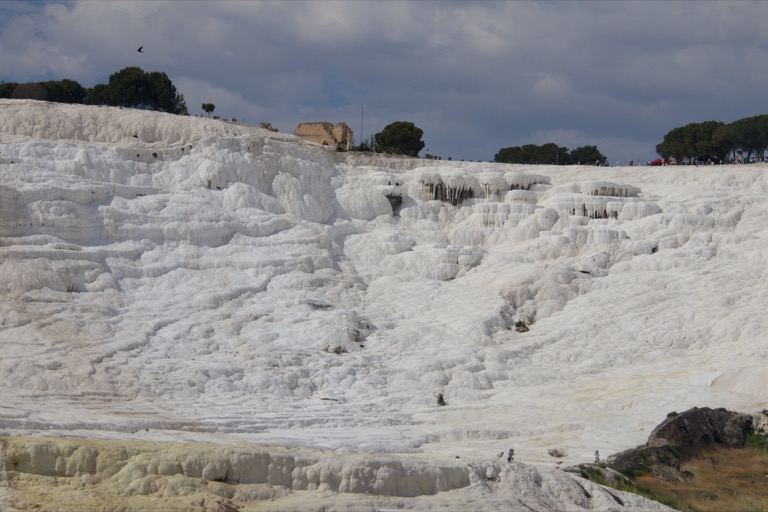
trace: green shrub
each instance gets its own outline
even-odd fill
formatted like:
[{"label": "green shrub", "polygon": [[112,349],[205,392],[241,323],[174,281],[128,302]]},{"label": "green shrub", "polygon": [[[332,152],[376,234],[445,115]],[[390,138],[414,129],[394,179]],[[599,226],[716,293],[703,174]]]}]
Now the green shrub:
[{"label": "green shrub", "polygon": [[768,451],[768,436],[763,428],[759,428],[758,430],[748,433],[745,439],[745,447],[749,448],[753,448],[765,451]]}]

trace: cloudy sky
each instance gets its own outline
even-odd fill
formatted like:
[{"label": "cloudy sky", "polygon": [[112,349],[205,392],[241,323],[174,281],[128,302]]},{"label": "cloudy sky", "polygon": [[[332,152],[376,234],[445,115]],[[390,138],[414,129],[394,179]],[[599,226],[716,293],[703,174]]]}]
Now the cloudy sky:
[{"label": "cloudy sky", "polygon": [[728,121],[768,112],[768,2],[712,1],[427,1],[139,1],[66,1],[26,2],[0,0],[0,80],[20,82],[70,78],[87,87],[107,82],[109,75],[129,65],[167,73],[194,114],[203,102],[216,104],[215,115],[255,124],[268,121],[282,132],[291,132],[302,121],[347,122],[358,140],[366,139],[393,121],[411,121],[422,129],[429,153],[456,160],[490,160],[503,147],[552,142],[570,149],[595,144],[613,164],[655,158],[655,146],[671,128],[708,120]]}]

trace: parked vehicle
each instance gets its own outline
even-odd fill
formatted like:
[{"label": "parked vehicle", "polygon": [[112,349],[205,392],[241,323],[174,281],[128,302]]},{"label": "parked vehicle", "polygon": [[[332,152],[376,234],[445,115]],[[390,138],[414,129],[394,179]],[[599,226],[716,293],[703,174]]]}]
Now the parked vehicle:
[{"label": "parked vehicle", "polygon": [[648,166],[652,166],[673,165],[677,165],[677,161],[675,159],[669,158],[665,160],[661,158],[657,158],[647,163]]}]

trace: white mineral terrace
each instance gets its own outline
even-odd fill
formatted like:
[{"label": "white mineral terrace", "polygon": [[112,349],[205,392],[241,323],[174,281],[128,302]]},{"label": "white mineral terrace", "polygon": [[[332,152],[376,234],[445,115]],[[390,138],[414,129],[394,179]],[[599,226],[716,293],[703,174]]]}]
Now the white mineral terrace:
[{"label": "white mineral terrace", "polygon": [[[286,135],[234,123],[125,109],[0,100],[0,379],[0,502],[12,503],[18,491],[1,483],[19,474],[78,478],[112,488],[120,496],[195,496],[205,484],[219,485],[242,503],[274,498],[272,510],[312,510],[317,503],[342,509],[541,510],[648,510],[656,506],[639,498],[607,491],[559,469],[639,445],[668,413],[696,406],[724,407],[751,413],[768,408],[768,314],[768,168],[763,166],[620,168],[529,166],[435,161],[340,153]],[[497,455],[515,449],[513,463]]]}]

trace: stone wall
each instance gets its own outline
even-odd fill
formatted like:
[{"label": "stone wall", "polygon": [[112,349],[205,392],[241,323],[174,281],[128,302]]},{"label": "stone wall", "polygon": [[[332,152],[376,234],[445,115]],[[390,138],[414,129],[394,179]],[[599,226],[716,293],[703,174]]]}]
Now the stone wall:
[{"label": "stone wall", "polygon": [[334,147],[339,147],[345,150],[351,150],[353,138],[353,133],[347,124],[342,122],[335,125],[329,122],[308,122],[299,124],[293,134],[305,140]]}]

